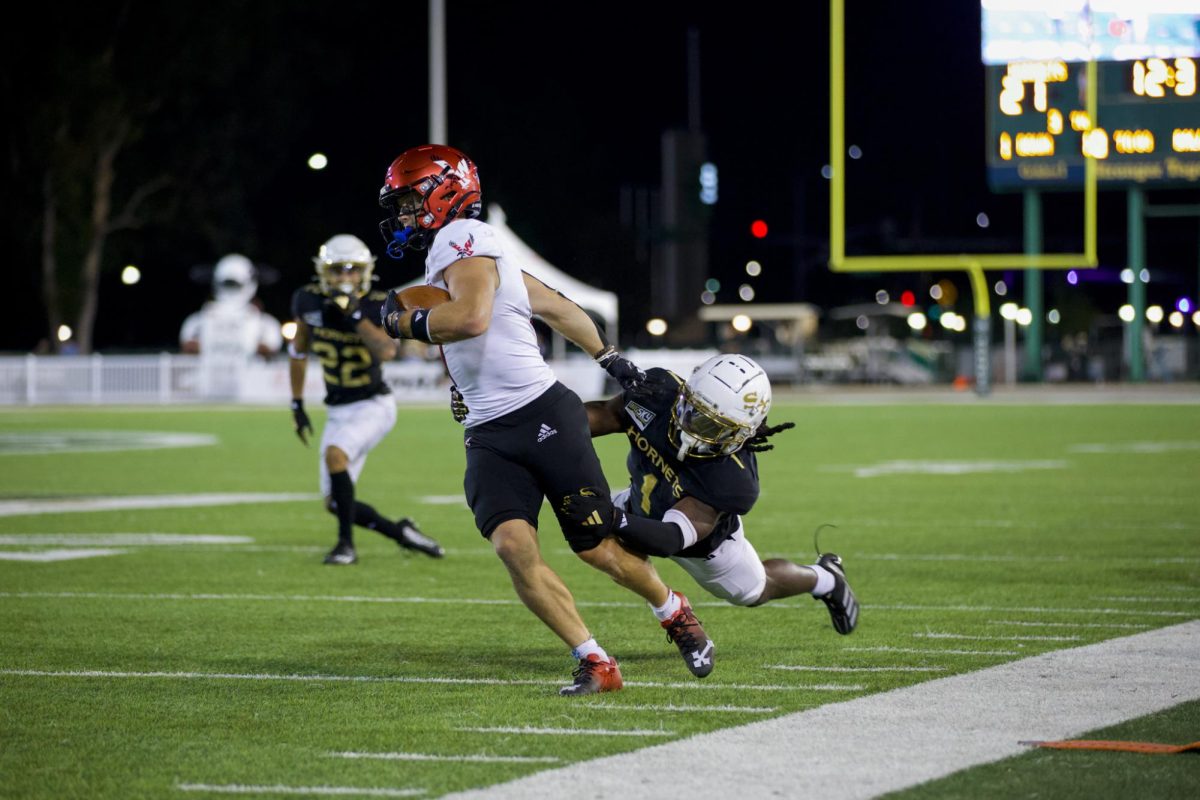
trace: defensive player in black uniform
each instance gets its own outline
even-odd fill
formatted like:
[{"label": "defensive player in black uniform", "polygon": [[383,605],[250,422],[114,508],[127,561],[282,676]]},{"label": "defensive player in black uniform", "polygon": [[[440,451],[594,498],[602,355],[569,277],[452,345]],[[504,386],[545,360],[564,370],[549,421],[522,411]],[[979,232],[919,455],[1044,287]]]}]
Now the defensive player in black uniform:
[{"label": "defensive player in black uniform", "polygon": [[370,291],[374,256],[360,239],[343,233],[325,242],[314,259],[317,282],[297,289],[292,300],[296,334],[289,348],[293,414],[296,432],[304,444],[313,428],[302,403],[308,355],[311,351],[321,362],[326,388],[327,422],[321,437],[320,484],[326,507],[338,520],[338,544],[324,557],[325,564],[348,565],[358,561],[351,532],[354,524],[369,528],[396,541],[399,545],[440,559],[445,553],[438,543],[421,532],[408,517],[392,523],[371,506],[355,499],[354,485],[365,463],[367,454],[395,425],[396,405],[381,374],[381,362],[396,357],[397,345],[377,323],[386,293]]},{"label": "defensive player in black uniform", "polygon": [[603,496],[574,495],[566,502],[572,517],[600,519],[629,547],[651,555],[670,557],[709,592],[735,605],[754,606],[807,592],[826,603],[836,632],[849,635],[858,623],[858,603],[845,578],[841,558],[833,553],[820,554],[815,565],[803,566],[784,559],[761,560],[745,535],[741,516],[749,512],[760,494],[756,453],[772,448],[766,438],[793,426],[790,422],[771,428],[765,423],[771,402],[771,386],[762,367],[743,355],[719,355],[701,364],[687,381],[664,369],[650,369],[645,389],[586,404],[593,436],[624,431],[631,445],[627,463],[631,478],[630,488],[614,495],[611,506]]}]

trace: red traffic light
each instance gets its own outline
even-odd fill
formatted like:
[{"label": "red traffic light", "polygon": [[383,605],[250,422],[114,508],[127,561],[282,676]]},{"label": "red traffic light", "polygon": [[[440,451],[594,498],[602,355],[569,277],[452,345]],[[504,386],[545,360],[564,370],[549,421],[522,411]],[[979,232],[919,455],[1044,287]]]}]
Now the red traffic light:
[{"label": "red traffic light", "polygon": [[750,228],[751,234],[756,238],[761,239],[766,237],[768,233],[768,227],[766,222],[760,219],[752,221]]}]

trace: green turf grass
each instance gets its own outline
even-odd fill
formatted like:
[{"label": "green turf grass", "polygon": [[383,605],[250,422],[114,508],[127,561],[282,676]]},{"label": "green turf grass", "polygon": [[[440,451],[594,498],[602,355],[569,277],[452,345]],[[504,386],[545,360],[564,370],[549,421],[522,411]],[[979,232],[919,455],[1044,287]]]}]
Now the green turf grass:
[{"label": "green turf grass", "polygon": [[[337,528],[318,500],[190,508],[0,516],[0,536],[46,533],[197,533],[252,537],[255,544],[124,547],[121,555],[50,563],[0,562],[0,758],[0,796],[113,798],[187,796],[174,787],[189,783],[426,789],[428,796],[526,775],[548,764],[353,760],[328,755],[340,751],[556,757],[563,763],[635,749],[669,739],[764,718],[753,711],[675,713],[658,708],[672,704],[772,708],[780,714],[1200,617],[1200,495],[1200,408],[1193,406],[979,406],[779,407],[771,419],[797,421],[760,460],[764,492],[746,527],[760,554],[812,562],[812,529],[827,522],[820,546],[841,553],[864,608],[860,630],[846,638],[832,632],[823,605],[803,596],[757,609],[736,609],[704,595],[676,566],[658,562],[664,580],[688,594],[717,644],[717,670],[706,682],[694,681],[643,604],[571,555],[548,512],[543,512],[543,553],[572,589],[593,635],[621,661],[629,688],[620,694],[568,700],[555,695],[573,666],[564,646],[518,603],[502,566],[476,532],[465,504],[426,504],[422,497],[462,495],[462,433],[444,410],[401,409],[396,430],[369,458],[357,495],[391,517],[409,515],[449,550],[442,562],[411,554],[370,531],[355,529],[361,563],[345,569],[320,565]],[[0,412],[0,434],[55,430],[168,431],[214,434],[218,445],[186,449],[0,456],[0,499],[222,492],[316,492],[317,452],[296,441],[287,410],[70,409]],[[1043,468],[971,474],[855,475],[890,462],[1033,462]],[[459,727],[502,727],[669,730],[663,737],[561,736],[464,732]],[[821,673],[772,669],[774,665],[938,667],[938,672]],[[624,482],[624,441],[615,435],[597,443],[613,486]],[[1079,452],[1079,445],[1139,443],[1171,445],[1160,452]],[[531,681],[510,685],[322,679],[319,675],[423,681],[440,678]],[[12,670],[124,672],[130,677],[18,675]],[[928,654],[857,650],[873,647],[931,650]],[[934,639],[930,634],[1023,639]],[[999,654],[949,654],[948,650],[1004,651]],[[319,676],[299,681],[264,676]],[[9,544],[8,552],[41,548]]]}]

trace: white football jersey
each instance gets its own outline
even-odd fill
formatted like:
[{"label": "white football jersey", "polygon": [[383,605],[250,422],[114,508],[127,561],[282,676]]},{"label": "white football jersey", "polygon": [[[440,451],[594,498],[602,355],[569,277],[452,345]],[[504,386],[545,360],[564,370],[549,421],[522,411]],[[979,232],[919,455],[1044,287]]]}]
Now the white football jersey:
[{"label": "white football jersey", "polygon": [[447,367],[469,410],[465,425],[474,426],[502,416],[527,404],[542,394],[555,383],[555,375],[542,357],[531,321],[532,310],[520,267],[505,255],[493,228],[480,220],[454,220],[437,232],[426,260],[426,283],[445,289],[444,271],[462,258],[481,256],[496,260],[499,280],[488,329],[480,336],[442,345]]},{"label": "white football jersey", "polygon": [[248,360],[255,356],[260,345],[271,352],[277,352],[282,347],[282,337],[278,320],[249,303],[225,303],[217,301],[209,301],[200,310],[188,316],[181,327],[180,342],[198,340],[200,355],[207,360],[231,362]]}]

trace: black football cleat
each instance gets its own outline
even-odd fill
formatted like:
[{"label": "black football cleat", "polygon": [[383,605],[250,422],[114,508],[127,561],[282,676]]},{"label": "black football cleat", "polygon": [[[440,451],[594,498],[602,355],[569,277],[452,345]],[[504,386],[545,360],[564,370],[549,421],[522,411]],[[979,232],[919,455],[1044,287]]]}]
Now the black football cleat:
[{"label": "black football cleat", "polygon": [[323,563],[329,565],[350,565],[354,564],[358,561],[355,549],[352,544],[340,542],[324,557]]},{"label": "black football cleat", "polygon": [[401,532],[401,538],[397,542],[404,548],[418,551],[434,558],[443,558],[446,552],[437,542],[420,531],[410,518],[403,518],[396,523]]},{"label": "black football cleat", "polygon": [[714,643],[709,638],[695,615],[687,599],[682,593],[674,592],[680,598],[681,608],[669,619],[661,622],[661,626],[666,630],[668,640],[677,646],[690,672],[698,678],[703,678],[710,674],[713,668]]},{"label": "black football cleat", "polygon": [[830,614],[833,626],[839,634],[848,635],[854,631],[858,621],[859,607],[854,593],[847,582],[841,558],[832,552],[818,556],[817,564],[826,569],[833,575],[835,582],[833,590],[818,598],[825,603]]}]

